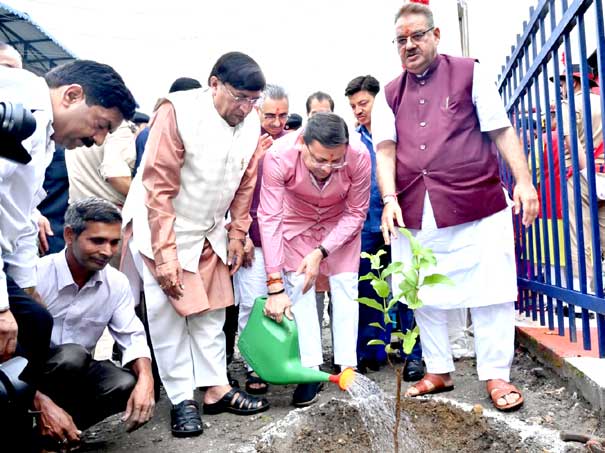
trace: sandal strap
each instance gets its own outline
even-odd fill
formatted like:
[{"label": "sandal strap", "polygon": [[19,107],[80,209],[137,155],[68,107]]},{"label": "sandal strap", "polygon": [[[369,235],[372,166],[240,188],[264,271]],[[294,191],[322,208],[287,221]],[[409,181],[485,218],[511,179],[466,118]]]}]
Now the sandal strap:
[{"label": "sandal strap", "polygon": [[251,395],[241,390],[237,390],[237,396],[235,400],[232,404],[233,407],[237,407],[240,409],[250,409],[258,406],[258,403],[262,400],[259,398]]},{"label": "sandal strap", "polygon": [[173,406],[172,410],[172,414],[174,421],[173,425],[172,423],[173,429],[177,427],[182,428],[186,425],[192,423],[199,427],[202,423],[201,417],[199,411],[199,406],[197,402],[192,400],[187,400],[182,403],[178,405]]},{"label": "sandal strap", "polygon": [[267,382],[265,381],[253,371],[249,371],[246,375],[246,379],[248,384],[267,384]]}]

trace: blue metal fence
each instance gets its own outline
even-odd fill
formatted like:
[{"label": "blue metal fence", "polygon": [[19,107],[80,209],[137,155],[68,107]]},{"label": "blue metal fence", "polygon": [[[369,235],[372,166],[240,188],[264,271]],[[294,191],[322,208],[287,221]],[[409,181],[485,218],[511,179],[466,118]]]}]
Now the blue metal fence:
[{"label": "blue metal fence", "polygon": [[[519,298],[518,307],[521,312],[576,343],[580,329],[584,349],[590,350],[596,347],[600,357],[605,357],[605,300],[603,296],[603,252],[605,248],[605,201],[597,196],[597,180],[605,182],[605,173],[596,165],[602,161],[602,133],[595,144],[592,133],[605,128],[604,117],[593,124],[592,113],[605,111],[604,97],[591,94],[590,89],[587,41],[596,39],[596,67],[592,68],[601,80],[605,63],[605,38],[602,0],[541,0],[528,11],[530,17],[503,67],[498,86],[512,123],[516,127],[525,150],[541,203],[541,215],[532,226],[525,228],[517,215],[515,222]],[[560,77],[574,64],[579,64],[580,88],[574,92],[573,77]],[[509,171],[502,165],[502,177],[511,194],[514,183]],[[586,157],[585,170],[582,175],[580,162],[584,152]],[[584,231],[583,221],[591,226]],[[565,87],[569,96],[565,99]]]}]

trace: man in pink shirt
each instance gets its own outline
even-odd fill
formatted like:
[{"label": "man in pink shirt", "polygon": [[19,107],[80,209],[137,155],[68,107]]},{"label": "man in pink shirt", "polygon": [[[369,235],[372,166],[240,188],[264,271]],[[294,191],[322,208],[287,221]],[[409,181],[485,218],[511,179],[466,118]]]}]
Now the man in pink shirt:
[{"label": "man in pink shirt", "polygon": [[[319,322],[315,302],[315,281],[320,272],[328,276],[332,290],[334,353],[335,363],[343,368],[356,366],[356,344],[358,317],[357,284],[361,238],[360,233],[368,210],[371,175],[371,163],[368,151],[360,141],[349,143],[349,134],[344,120],[332,113],[319,113],[310,118],[303,132],[292,133],[276,141],[265,157],[258,215],[267,277],[268,298],[264,314],[280,323],[284,314],[291,319],[290,306],[295,317],[299,333],[299,347],[303,366],[317,368],[323,361]],[[293,404],[299,408],[316,402],[320,384],[300,384],[294,393]]]}]

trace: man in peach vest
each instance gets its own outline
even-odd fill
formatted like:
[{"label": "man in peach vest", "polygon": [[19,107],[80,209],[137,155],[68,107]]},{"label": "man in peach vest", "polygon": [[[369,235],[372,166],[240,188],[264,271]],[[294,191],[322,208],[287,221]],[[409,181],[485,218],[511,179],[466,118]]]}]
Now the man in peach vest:
[{"label": "man in peach vest", "polygon": [[[226,307],[233,305],[233,292],[230,277],[241,265],[245,238],[251,222],[249,212],[257,173],[255,154],[259,138],[260,125],[257,115],[249,115],[265,86],[265,78],[257,63],[247,55],[233,51],[220,57],[210,73],[207,88],[172,93],[158,102],[140,170],[133,182],[124,210],[124,223],[133,232],[128,246],[143,282],[151,339],[161,379],[172,405],[171,426],[173,436],[198,436],[203,430],[198,404],[194,399],[194,388],[207,387],[203,401],[205,415],[227,411],[243,415],[253,414],[268,409],[268,402],[229,386],[226,371],[224,324]],[[232,221],[226,223],[227,211]]]}]

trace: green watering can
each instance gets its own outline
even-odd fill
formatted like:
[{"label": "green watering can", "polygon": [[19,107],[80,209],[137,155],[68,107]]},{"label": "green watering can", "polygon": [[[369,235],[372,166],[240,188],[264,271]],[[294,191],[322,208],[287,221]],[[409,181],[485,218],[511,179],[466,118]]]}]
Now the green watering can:
[{"label": "green watering can", "polygon": [[315,369],[302,367],[299,350],[298,333],[295,321],[287,319],[284,315],[280,324],[264,315],[264,308],[266,301],[266,297],[259,297],[255,301],[252,311],[246,326],[240,334],[238,345],[240,352],[247,362],[262,379],[271,384],[294,384],[324,382],[332,382],[338,385],[344,391],[354,378],[355,374],[353,369],[348,368],[338,375],[332,375]]}]

